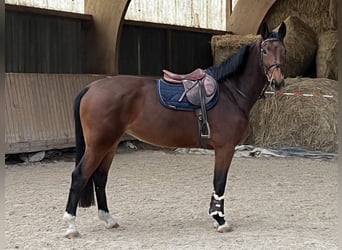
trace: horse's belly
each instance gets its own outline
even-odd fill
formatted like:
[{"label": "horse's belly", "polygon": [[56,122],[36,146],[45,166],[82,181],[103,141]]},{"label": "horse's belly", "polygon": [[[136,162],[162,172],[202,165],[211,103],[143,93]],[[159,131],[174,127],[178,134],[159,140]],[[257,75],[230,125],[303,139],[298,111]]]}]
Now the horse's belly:
[{"label": "horse's belly", "polygon": [[181,122],[176,122],[172,125],[164,120],[164,122],[160,121],[156,123],[150,122],[148,126],[146,120],[143,125],[141,122],[139,126],[133,126],[127,129],[126,133],[138,139],[143,142],[157,146],[166,147],[199,147],[198,132],[198,126],[195,122],[193,125],[187,125]]}]

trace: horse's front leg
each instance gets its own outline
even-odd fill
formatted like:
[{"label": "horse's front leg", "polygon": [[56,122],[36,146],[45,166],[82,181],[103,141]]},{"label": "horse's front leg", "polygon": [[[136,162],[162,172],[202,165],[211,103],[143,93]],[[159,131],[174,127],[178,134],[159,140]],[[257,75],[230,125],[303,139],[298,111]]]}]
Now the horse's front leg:
[{"label": "horse's front leg", "polygon": [[213,217],[217,224],[217,228],[218,232],[227,232],[232,231],[232,227],[229,224],[225,219],[224,210],[224,195],[227,179],[228,172],[234,153],[235,147],[230,147],[228,151],[223,149],[215,150],[215,163],[213,183],[214,189],[211,199],[209,211],[209,215]]}]

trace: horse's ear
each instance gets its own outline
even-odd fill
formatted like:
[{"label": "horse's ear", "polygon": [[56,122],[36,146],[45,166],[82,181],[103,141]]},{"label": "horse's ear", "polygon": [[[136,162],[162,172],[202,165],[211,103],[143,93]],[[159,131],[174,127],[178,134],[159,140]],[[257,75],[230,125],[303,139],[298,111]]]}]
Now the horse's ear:
[{"label": "horse's ear", "polygon": [[282,22],[278,30],[278,34],[280,38],[281,36],[281,40],[283,40],[286,34],[286,26],[284,22]]},{"label": "horse's ear", "polygon": [[269,34],[269,30],[266,22],[263,22],[260,27],[260,32],[261,36],[263,39],[264,40],[268,38]]}]

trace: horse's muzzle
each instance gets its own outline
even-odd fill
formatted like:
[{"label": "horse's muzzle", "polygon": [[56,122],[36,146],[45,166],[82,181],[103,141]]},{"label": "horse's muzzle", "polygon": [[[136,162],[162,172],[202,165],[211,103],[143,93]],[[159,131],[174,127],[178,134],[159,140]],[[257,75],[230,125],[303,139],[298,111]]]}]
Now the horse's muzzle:
[{"label": "horse's muzzle", "polygon": [[277,91],[281,89],[285,86],[284,79],[283,79],[279,82],[278,82],[274,79],[272,79],[270,83],[271,88]]},{"label": "horse's muzzle", "polygon": [[272,89],[277,91],[284,87],[284,81],[283,66],[280,64],[273,64],[266,70],[265,71],[268,81]]}]

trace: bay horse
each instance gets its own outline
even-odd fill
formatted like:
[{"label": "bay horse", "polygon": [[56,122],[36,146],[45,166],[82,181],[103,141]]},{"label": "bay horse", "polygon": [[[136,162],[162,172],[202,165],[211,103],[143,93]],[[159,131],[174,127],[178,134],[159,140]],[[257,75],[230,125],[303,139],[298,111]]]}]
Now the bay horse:
[{"label": "bay horse", "polygon": [[[76,96],[74,104],[74,113],[76,137],[76,166],[71,175],[71,185],[63,219],[69,224],[65,236],[71,238],[79,235],[75,222],[77,206],[88,207],[95,204],[94,197],[94,186],[96,196],[99,218],[104,221],[106,228],[114,228],[119,226],[117,222],[110,214],[108,209],[105,189],[109,170],[121,137],[125,133],[131,135],[144,142],[157,146],[168,147],[198,148],[201,144],[198,135],[197,117],[194,112],[178,111],[166,108],[161,104],[157,94],[157,79],[145,77],[122,75],[118,75],[111,78],[106,78],[93,82],[86,87]],[[284,84],[285,47],[283,41],[286,34],[286,27],[283,22],[277,31],[270,31],[264,22],[260,27],[260,39],[247,45],[231,57],[219,65],[208,68],[206,72],[215,78],[219,84],[219,97],[216,105],[208,111],[207,115],[211,126],[211,137],[205,140],[205,147],[215,150],[215,160],[213,182],[213,191],[209,207],[209,213],[216,223],[218,232],[227,232],[233,229],[224,218],[224,195],[228,172],[236,146],[247,137],[249,128],[249,112],[261,94],[269,85],[278,91]]]}]

